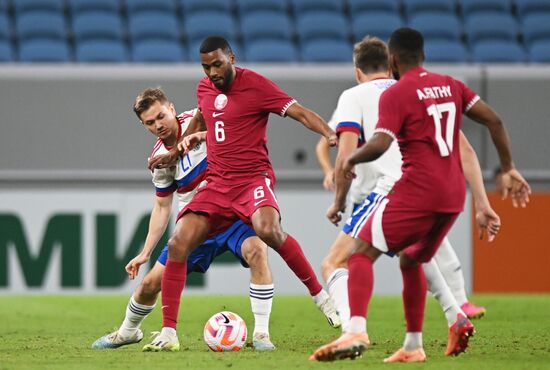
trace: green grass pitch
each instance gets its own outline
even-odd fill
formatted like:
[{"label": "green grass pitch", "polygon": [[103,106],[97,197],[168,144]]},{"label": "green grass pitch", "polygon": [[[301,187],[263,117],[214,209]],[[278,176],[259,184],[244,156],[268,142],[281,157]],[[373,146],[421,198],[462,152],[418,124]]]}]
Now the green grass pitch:
[{"label": "green grass pitch", "polygon": [[[383,364],[382,359],[400,347],[405,331],[401,297],[374,297],[370,306],[369,329],[372,345],[362,358],[331,363],[308,362],[308,357],[313,350],[339,334],[339,330],[330,328],[309,297],[279,296],[275,295],[271,323],[271,336],[278,349],[270,353],[254,352],[250,347],[234,353],[214,353],[207,348],[202,339],[202,330],[205,322],[214,312],[229,310],[239,313],[249,324],[249,330],[253,329],[253,318],[249,308],[248,297],[204,296],[183,296],[180,312],[179,334],[182,350],[177,353],[144,353],[140,351],[147,338],[142,343],[113,350],[93,350],[89,347],[95,339],[109,331],[122,321],[128,297],[118,296],[0,296],[0,369],[160,369],[358,369],[398,369],[402,368],[415,369],[550,369],[550,296],[507,295],[480,295],[473,297],[474,302],[488,307],[488,316],[475,322],[477,333],[468,352],[455,358],[443,357],[446,340],[446,323],[439,307],[432,298],[428,298],[424,332],[424,344],[428,359],[427,364]],[[143,325],[144,333],[160,329],[160,311],[158,307]]]}]

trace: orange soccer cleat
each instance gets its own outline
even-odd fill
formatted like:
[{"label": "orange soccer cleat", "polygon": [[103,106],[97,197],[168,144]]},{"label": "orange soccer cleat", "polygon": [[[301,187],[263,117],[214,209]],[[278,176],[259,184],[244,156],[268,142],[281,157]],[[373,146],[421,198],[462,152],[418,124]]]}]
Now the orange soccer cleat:
[{"label": "orange soccer cleat", "polygon": [[405,348],[401,348],[389,357],[384,359],[384,363],[405,362],[409,363],[410,362],[426,362],[426,355],[422,347],[415,350],[409,352],[404,349]]},{"label": "orange soccer cleat", "polygon": [[334,341],[319,348],[309,357],[309,360],[326,361],[331,361],[349,358],[354,359],[361,356],[361,355],[368,347],[370,343],[368,335],[365,333],[355,334],[349,333],[345,333]]},{"label": "orange soccer cleat", "polygon": [[449,329],[448,340],[447,347],[445,353],[446,356],[450,356],[452,355],[457,356],[461,353],[465,351],[468,346],[468,342],[470,338],[474,335],[475,331],[473,324],[462,314],[458,314],[457,319],[453,325]]},{"label": "orange soccer cleat", "polygon": [[460,307],[469,319],[477,319],[483,317],[486,313],[486,309],[485,307],[477,306],[474,304],[470,302],[466,302]]}]

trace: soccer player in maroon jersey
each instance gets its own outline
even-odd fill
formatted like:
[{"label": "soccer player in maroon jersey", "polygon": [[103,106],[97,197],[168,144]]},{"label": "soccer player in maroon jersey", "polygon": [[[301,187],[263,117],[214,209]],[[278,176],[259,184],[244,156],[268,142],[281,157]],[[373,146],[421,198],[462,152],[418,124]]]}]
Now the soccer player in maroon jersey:
[{"label": "soccer player in maroon jersey", "polygon": [[[348,287],[351,318],[347,332],[336,340],[316,350],[310,360],[328,361],[359,356],[370,345],[366,331],[366,318],[373,287],[373,264],[383,252],[400,252],[400,266],[403,278],[403,296],[407,329],[404,346],[383,362],[417,362],[426,360],[422,342],[422,329],[427,286],[421,263],[429,261],[463,208],[465,197],[465,180],[461,165],[458,141],[462,113],[487,127],[498,152],[503,173],[508,177],[517,179],[528,192],[530,186],[514,168],[508,136],[502,122],[493,110],[463,83],[449,76],[432,73],[421,67],[424,59],[422,34],[410,28],[400,28],[393,33],[389,42],[391,69],[402,78],[382,94],[379,104],[379,119],[375,133],[366,145],[358,149],[346,160],[343,170],[349,178],[353,176],[352,168],[357,163],[373,161],[386,151],[393,140],[397,140],[403,157],[403,175],[388,195],[371,215],[355,241],[354,252],[349,259],[349,276]],[[474,329],[468,319],[459,314],[456,322],[449,330],[450,341],[457,343],[451,354],[457,355],[465,349]],[[489,213],[484,220],[477,220],[481,227],[485,226],[489,232],[496,233]]]},{"label": "soccer player in maroon jersey", "polygon": [[[186,260],[189,254],[210,236],[217,234],[239,218],[252,225],[258,236],[278,253],[308,289],[315,302],[333,326],[337,327],[341,324],[327,292],[323,289],[297,241],[282,230],[280,222],[279,207],[273,191],[275,180],[274,172],[269,159],[266,141],[266,130],[269,113],[275,113],[295,119],[308,128],[326,137],[332,145],[336,144],[337,138],[334,132],[320,116],[299,104],[270,80],[252,71],[234,66],[235,57],[228,42],[223,37],[208,37],[200,46],[201,64],[207,76],[198,83],[197,92],[199,111],[195,117],[206,125],[206,133],[208,166],[206,175],[207,185],[199,189],[193,200],[177,215],[180,219],[168,244],[168,259],[162,281],[163,327],[161,334],[148,346],[149,350],[165,350],[176,337],[175,331],[181,294],[186,280]],[[190,135],[187,140],[196,139],[201,135]],[[154,167],[158,162],[149,163]]]}]

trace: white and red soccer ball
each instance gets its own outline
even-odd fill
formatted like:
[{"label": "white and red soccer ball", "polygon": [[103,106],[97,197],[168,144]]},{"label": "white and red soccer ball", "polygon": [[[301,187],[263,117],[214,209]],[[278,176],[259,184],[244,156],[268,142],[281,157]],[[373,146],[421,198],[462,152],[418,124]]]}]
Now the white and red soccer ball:
[{"label": "white and red soccer ball", "polygon": [[206,343],[211,350],[216,352],[237,351],[246,343],[247,335],[247,329],[245,321],[235,313],[227,311],[223,311],[215,314],[206,322],[204,329],[204,339]]}]

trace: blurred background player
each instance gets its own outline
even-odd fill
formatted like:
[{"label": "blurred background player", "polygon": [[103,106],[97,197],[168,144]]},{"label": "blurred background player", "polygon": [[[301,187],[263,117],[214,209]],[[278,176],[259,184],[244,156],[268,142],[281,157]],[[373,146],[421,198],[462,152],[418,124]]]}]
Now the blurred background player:
[{"label": "blurred background player", "polygon": [[[421,67],[424,60],[423,37],[418,31],[403,27],[392,34],[389,45],[391,66],[394,73],[403,77],[380,96],[379,119],[374,134],[367,143],[346,159],[341,170],[350,180],[354,175],[351,169],[358,163],[374,161],[386,152],[397,137],[403,159],[403,175],[386,198],[378,199],[374,211],[360,225],[359,238],[354,241],[354,253],[349,259],[349,299],[351,316],[348,331],[336,340],[318,349],[310,358],[324,361],[358,356],[369,346],[369,340],[366,331],[366,315],[373,288],[373,264],[383,252],[400,252],[400,266],[403,277],[403,294],[407,331],[403,347],[383,361],[388,362],[417,362],[426,360],[422,342],[422,328],[427,284],[421,264],[431,259],[464,205],[465,187],[459,152],[455,150],[459,145],[462,112],[488,127],[497,150],[504,173],[521,181],[527,189],[528,185],[514,168],[508,137],[500,119],[479,97],[461,82],[450,77],[429,72]],[[448,334],[458,336],[457,345],[464,350],[474,329],[466,318],[458,314],[456,327]],[[489,234],[495,236],[500,225],[494,214],[486,212],[482,215]]]},{"label": "blurred background player", "polygon": [[[192,201],[184,207],[178,216],[179,221],[168,244],[169,254],[162,282],[163,326],[161,333],[146,349],[159,351],[172,346],[177,342],[176,327],[181,293],[185,284],[187,259],[190,253],[209,236],[214,234],[239,218],[251,224],[258,236],[278,253],[308,289],[311,296],[333,326],[337,327],[341,324],[327,292],[323,289],[297,241],[282,230],[278,203],[273,192],[275,177],[268,155],[266,143],[266,130],[268,117],[271,112],[284,116],[288,115],[312,130],[328,138],[331,144],[335,146],[337,139],[335,133],[317,114],[303,107],[271,81],[252,71],[234,66],[235,57],[228,42],[224,38],[213,36],[205,39],[200,46],[200,58],[203,69],[207,76],[201,80],[197,88],[198,106],[197,119],[206,125],[207,131],[202,137],[194,136],[195,141],[189,143],[191,149],[198,140],[208,138],[208,155],[207,184],[199,189]],[[174,157],[167,156],[150,162],[151,167],[170,165]]]},{"label": "blurred background player", "polygon": [[[272,350],[276,347],[271,343],[269,335],[269,320],[272,304],[274,287],[267,259],[267,246],[257,237],[252,229],[241,221],[237,221],[227,230],[206,241],[190,255],[187,261],[187,273],[195,272],[206,272],[215,257],[227,251],[232,252],[245,267],[250,267],[251,276],[250,287],[250,301],[255,320],[252,343],[256,350]],[[152,180],[156,190],[156,197],[143,250],[126,265],[126,270],[131,280],[137,276],[140,266],[148,262],[155,247],[165,231],[171,216],[173,195],[177,193],[178,209],[182,209],[193,197],[204,179],[206,167],[206,144],[202,143],[193,150],[182,156],[174,167],[162,169],[153,169]],[[140,93],[134,102],[134,111],[145,128],[158,138],[150,157],[163,154],[176,145],[178,139],[188,134],[189,126],[196,109],[184,112],[176,116],[175,107],[160,88],[149,88]],[[118,330],[102,337],[93,343],[92,348],[98,349],[115,348],[141,341],[143,334],[139,328],[146,316],[154,309],[158,295],[161,290],[161,281],[167,259],[168,249],[166,245],[153,268],[149,271],[135,291],[127,306],[125,318]]]}]

